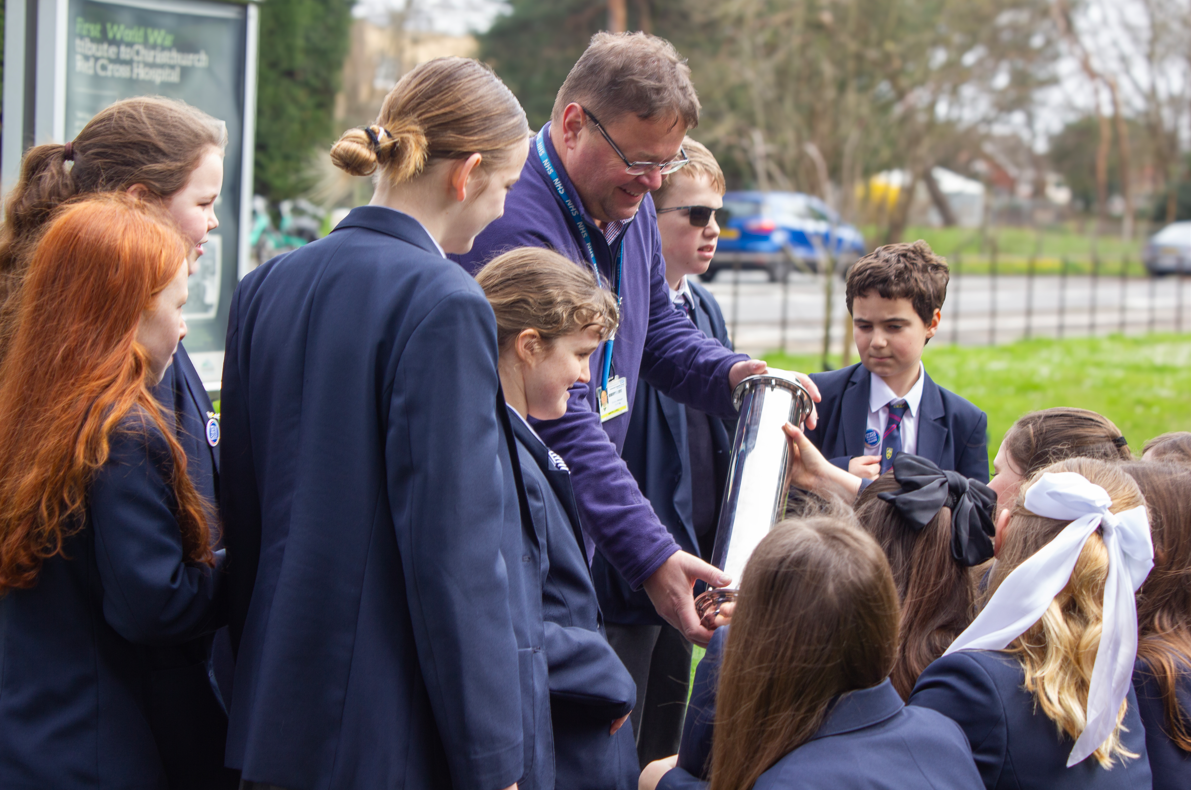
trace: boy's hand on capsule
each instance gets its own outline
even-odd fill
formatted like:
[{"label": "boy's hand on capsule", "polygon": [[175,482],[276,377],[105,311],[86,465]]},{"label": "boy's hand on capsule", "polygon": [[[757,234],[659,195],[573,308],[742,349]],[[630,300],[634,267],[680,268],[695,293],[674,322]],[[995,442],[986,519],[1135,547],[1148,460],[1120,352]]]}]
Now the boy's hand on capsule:
[{"label": "boy's hand on capsule", "polygon": [[848,471],[857,477],[874,480],[878,478],[880,474],[880,456],[866,455],[850,459]]},{"label": "boy's hand on capsule", "polygon": [[631,714],[631,710],[630,712],[615,720],[612,724],[610,730],[610,735],[614,735],[624,724],[629,718]]},{"label": "boy's hand on capsule", "polygon": [[676,767],[678,755],[674,755],[651,762],[642,770],[639,780],[639,790],[655,790],[662,777],[672,769]]}]

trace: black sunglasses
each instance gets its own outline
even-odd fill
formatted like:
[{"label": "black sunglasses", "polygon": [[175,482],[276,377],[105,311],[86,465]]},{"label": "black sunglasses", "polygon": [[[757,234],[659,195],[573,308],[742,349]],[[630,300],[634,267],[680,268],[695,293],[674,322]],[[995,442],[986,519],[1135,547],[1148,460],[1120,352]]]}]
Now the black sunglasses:
[{"label": "black sunglasses", "polygon": [[681,206],[656,210],[658,215],[674,211],[686,210],[688,213],[690,224],[694,227],[706,227],[718,210],[705,206]]}]

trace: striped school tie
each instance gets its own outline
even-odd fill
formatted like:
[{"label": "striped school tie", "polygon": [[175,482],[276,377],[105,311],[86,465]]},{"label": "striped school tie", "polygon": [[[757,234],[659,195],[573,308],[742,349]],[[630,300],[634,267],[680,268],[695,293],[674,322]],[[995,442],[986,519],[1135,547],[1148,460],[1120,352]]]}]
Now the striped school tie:
[{"label": "striped school tie", "polygon": [[880,454],[881,462],[880,470],[883,475],[891,467],[893,458],[902,450],[901,424],[908,405],[905,400],[899,400],[889,404],[889,412],[887,424],[882,441]]}]

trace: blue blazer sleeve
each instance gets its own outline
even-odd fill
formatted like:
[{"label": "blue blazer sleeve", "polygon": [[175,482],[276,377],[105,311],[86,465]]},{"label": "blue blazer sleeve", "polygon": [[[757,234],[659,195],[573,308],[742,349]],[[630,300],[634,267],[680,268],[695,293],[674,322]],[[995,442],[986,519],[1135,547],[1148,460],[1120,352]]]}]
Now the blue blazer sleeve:
[{"label": "blue blazer sleeve", "polygon": [[681,739],[677,767],[698,778],[707,779],[712,749],[718,680],[724,647],[730,627],[725,626],[716,630],[704,656],[696,670]]},{"label": "blue blazer sleeve", "polygon": [[956,437],[958,458],[956,467],[956,471],[968,478],[977,480],[983,483],[987,483],[989,479],[987,416],[984,412],[980,412],[974,428],[967,437]]},{"label": "blue blazer sleeve", "polygon": [[933,709],[956,722],[967,736],[978,770],[988,786],[993,786],[1002,770],[1008,747],[1007,717],[1001,696],[993,679],[972,655],[962,651],[938,658],[920,676],[908,701],[909,705]]},{"label": "blue blazer sleeve", "polygon": [[175,644],[213,631],[226,624],[226,604],[222,582],[223,552],[218,552],[216,568],[188,563],[184,558],[181,535],[174,510],[174,494],[169,481],[173,467],[168,444],[156,427],[134,418],[127,420],[110,436],[110,456],[88,490],[90,527],[94,533],[99,575],[103,590],[104,619],[125,639],[138,644]]},{"label": "blue blazer sleeve", "polygon": [[548,668],[550,697],[565,700],[569,710],[578,707],[590,712],[592,718],[611,721],[630,712],[636,702],[636,688],[631,676],[604,636],[598,632],[579,627],[570,627],[545,621],[545,646]]},{"label": "blue blazer sleeve", "polygon": [[[496,530],[476,531],[476,524],[491,524],[492,512],[500,512],[504,504],[490,495],[503,490],[497,458],[499,428],[491,394],[497,390],[494,316],[478,288],[473,292],[453,292],[432,308],[403,348],[391,394],[386,451],[390,491],[408,491],[408,497],[390,500],[419,663],[456,783],[468,787],[499,786],[522,772],[512,768],[522,762],[522,718],[517,646],[510,622],[507,568],[500,552],[502,534]],[[452,492],[452,501],[443,500],[443,491]],[[459,405],[445,415],[448,405]]]}]

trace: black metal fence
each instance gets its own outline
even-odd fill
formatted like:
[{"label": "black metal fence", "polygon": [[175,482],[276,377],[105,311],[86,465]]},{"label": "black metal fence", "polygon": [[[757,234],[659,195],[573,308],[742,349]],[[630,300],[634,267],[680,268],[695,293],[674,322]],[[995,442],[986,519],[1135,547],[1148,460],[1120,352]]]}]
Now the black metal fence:
[{"label": "black metal fence", "polygon": [[[1136,258],[1074,260],[1042,261],[1036,259],[999,261],[995,245],[990,256],[965,261],[963,254],[950,255],[951,278],[938,337],[954,344],[989,345],[1037,337],[1084,337],[1117,333],[1182,332],[1188,329],[1186,312],[1191,266],[1180,259],[1177,272],[1162,276],[1151,276]],[[706,284],[720,304],[735,344],[741,350],[756,354],[778,350],[795,354],[822,354],[826,334],[832,354],[842,351],[848,318],[843,286],[837,275],[831,287],[829,320],[826,276],[811,272],[793,272],[781,283],[768,282],[763,272],[742,271],[739,265]]]}]

